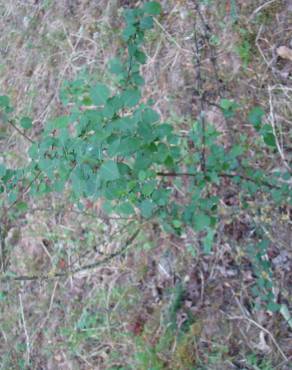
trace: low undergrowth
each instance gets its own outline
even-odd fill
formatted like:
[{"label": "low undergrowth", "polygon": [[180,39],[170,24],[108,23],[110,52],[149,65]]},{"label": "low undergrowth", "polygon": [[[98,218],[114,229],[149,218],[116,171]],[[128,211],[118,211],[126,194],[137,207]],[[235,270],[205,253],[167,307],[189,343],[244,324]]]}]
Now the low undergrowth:
[{"label": "low undergrowth", "polygon": [[[42,132],[36,139],[31,136],[34,119],[17,115],[8,96],[0,95],[1,123],[17,131],[30,145],[26,155],[15,160],[12,167],[10,157],[4,155],[0,167],[1,213],[1,284],[27,281],[43,284],[52,290],[48,313],[53,309],[65,318],[61,326],[56,325],[55,330],[63,345],[58,348],[60,361],[75,361],[75,357],[81,358],[87,365],[115,369],[129,368],[154,369],[215,369],[217,363],[232,363],[240,351],[236,345],[232,353],[232,337],[237,335],[229,323],[236,318],[226,307],[230,298],[227,288],[231,286],[232,297],[244,313],[243,318],[262,330],[258,347],[267,352],[266,334],[284,361],[287,357],[267,330],[250,318],[250,314],[261,312],[278,317],[288,327],[292,325],[285,292],[281,290],[274,275],[272,257],[275,241],[268,227],[272,209],[283,214],[283,225],[288,222],[291,203],[291,167],[283,152],[282,132],[275,124],[270,108],[258,104],[248,105],[227,93],[213,54],[220,42],[214,38],[198,4],[194,6],[203,28],[201,37],[210,51],[211,69],[218,94],[216,100],[204,90],[206,77],[202,65],[198,34],[194,31],[194,53],[196,85],[191,93],[198,113],[181,117],[162,120],[155,107],[155,101],[143,96],[147,89],[141,70],[146,63],[145,36],[163,16],[161,4],[148,1],[139,7],[123,11],[124,24],[117,56],[108,63],[108,69],[101,80],[86,70],[75,79],[64,83],[60,93],[64,114],[47,121]],[[79,242],[73,239],[62,244],[62,237],[58,233],[39,240],[48,258],[36,263],[34,255],[25,270],[13,269],[13,248],[20,238],[9,231],[11,222],[29,211],[30,203],[53,195],[65,200],[72,212],[86,218],[88,213],[101,215],[102,223],[98,225],[83,220],[80,233],[86,235]],[[73,279],[81,275],[77,297],[86,282],[82,275],[91,270],[99,272],[92,291],[81,302],[77,299],[71,304],[72,318],[64,304],[52,306],[59,279]],[[32,356],[30,338],[26,330],[22,296],[19,292],[17,299],[26,340],[4,357],[4,367],[16,362],[20,368],[30,368]],[[241,58],[243,71],[247,71],[252,59],[251,46],[256,40],[239,27],[239,45],[234,48]],[[250,283],[240,301],[235,290],[238,283],[225,281],[216,285],[212,276],[215,268]],[[112,220],[123,227],[116,231],[117,248],[98,248],[100,235],[106,239]],[[211,321],[210,300],[220,297],[215,311],[223,325],[215,329],[201,315],[201,308],[205,308]],[[208,118],[209,105],[214,108],[229,129],[226,136]],[[244,362],[254,368],[269,369],[270,361],[262,361],[251,352]],[[215,253],[222,253],[224,266],[212,266],[207,258]],[[150,263],[146,255],[149,250],[160,256],[160,261]],[[117,275],[111,263],[115,258],[119,259],[121,272]],[[232,127],[239,120],[244,122],[248,133]],[[33,340],[45,335],[40,327],[32,336]],[[59,345],[51,343],[45,356],[55,351]],[[85,256],[98,255],[98,260],[83,262]],[[3,288],[0,298],[5,305],[8,292]],[[151,281],[152,288],[142,289],[144,279]],[[129,274],[132,268],[139,269],[134,280]],[[134,353],[127,368],[125,355]],[[12,330],[6,321],[2,333]],[[169,246],[160,245],[161,234]],[[222,333],[229,336],[229,346],[224,341]],[[69,360],[63,359],[62,354],[68,351]],[[233,240],[226,249],[226,239]],[[242,301],[247,301],[246,307],[242,309]],[[134,311],[132,319],[126,315]],[[96,356],[93,349],[96,345],[98,349]],[[104,286],[96,291],[98,283]]]}]

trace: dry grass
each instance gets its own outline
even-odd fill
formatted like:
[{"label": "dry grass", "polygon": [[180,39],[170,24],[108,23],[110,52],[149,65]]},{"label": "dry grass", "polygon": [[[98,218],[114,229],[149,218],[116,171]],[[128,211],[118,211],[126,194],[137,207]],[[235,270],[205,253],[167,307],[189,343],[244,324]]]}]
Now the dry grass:
[{"label": "dry grass", "polygon": [[[250,288],[254,283],[254,276],[244,246],[248,242],[253,242],[251,223],[260,207],[263,213],[256,221],[262,224],[274,242],[270,252],[274,270],[275,284],[283,299],[289,306],[289,259],[291,255],[291,212],[288,207],[281,213],[271,208],[268,199],[258,199],[249,212],[239,214],[239,200],[236,194],[228,194],[220,188],[222,200],[217,242],[211,255],[203,255],[196,235],[190,229],[181,238],[171,237],[160,232],[155,224],[140,225],[135,221],[110,219],[101,213],[99,204],[86,203],[85,213],[68,204],[66,198],[54,195],[31,202],[29,211],[19,217],[6,220],[9,230],[6,241],[11,250],[9,271],[19,274],[53,274],[69,267],[77,268],[99,260],[105,255],[116,251],[138,227],[142,230],[126,252],[102,266],[80,272],[70,277],[24,282],[1,282],[0,297],[0,369],[85,369],[199,369],[288,369],[291,350],[288,324],[279,313],[251,310]],[[292,26],[288,15],[289,1],[264,2],[260,1],[204,1],[201,10],[212,31],[212,48],[203,38],[204,25],[196,12],[193,1],[170,1],[162,1],[165,13],[147,37],[146,51],[149,57],[147,65],[142,68],[146,79],[145,98],[152,97],[163,119],[169,119],[183,134],[200,109],[193,89],[197,87],[193,33],[198,33],[205,93],[210,101],[217,104],[222,94],[241,103],[243,108],[230,127],[214,106],[207,106],[207,114],[224,136],[225,145],[238,133],[248,134],[252,158],[256,135],[245,122],[247,108],[258,104],[269,108],[267,118],[273,126],[278,138],[278,154],[267,152],[255,159],[268,172],[291,164],[291,62],[279,58],[276,53],[277,46],[289,46]],[[63,111],[59,98],[59,91],[65,79],[73,79],[86,68],[97,78],[104,79],[107,61],[120,46],[117,35],[121,26],[120,13],[115,1],[60,0],[26,1],[0,0],[0,51],[1,55],[0,74],[1,92],[11,96],[17,114],[35,117],[32,138],[38,138],[47,120]],[[1,157],[14,166],[26,160],[29,143],[10,128],[0,127]],[[228,5],[232,3],[237,3],[237,16]],[[216,68],[212,63],[212,56],[216,61]]]}]

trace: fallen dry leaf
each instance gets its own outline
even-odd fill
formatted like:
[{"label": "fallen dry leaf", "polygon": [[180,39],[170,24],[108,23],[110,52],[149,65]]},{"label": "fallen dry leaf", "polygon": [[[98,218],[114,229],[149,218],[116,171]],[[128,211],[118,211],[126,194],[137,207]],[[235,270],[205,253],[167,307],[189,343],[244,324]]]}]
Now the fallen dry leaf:
[{"label": "fallen dry leaf", "polygon": [[288,60],[292,61],[292,49],[289,48],[285,46],[281,46],[277,48],[277,52],[278,56],[279,56],[284,59],[288,59]]}]

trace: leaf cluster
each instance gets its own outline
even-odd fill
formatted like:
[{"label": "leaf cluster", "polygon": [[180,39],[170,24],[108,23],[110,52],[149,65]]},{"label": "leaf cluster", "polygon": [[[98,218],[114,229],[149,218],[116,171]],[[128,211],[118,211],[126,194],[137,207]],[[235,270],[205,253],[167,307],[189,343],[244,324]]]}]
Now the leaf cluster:
[{"label": "leaf cluster", "polygon": [[[89,76],[84,76],[65,84],[60,95],[63,104],[67,106],[69,113],[51,120],[46,125],[40,139],[32,144],[28,152],[30,159],[26,167],[11,169],[0,163],[0,191],[7,195],[10,206],[17,205],[25,193],[38,196],[53,192],[67,192],[71,202],[81,205],[84,198],[104,199],[104,210],[131,217],[156,218],[165,231],[181,235],[187,225],[202,235],[202,245],[205,252],[210,253],[215,238],[220,198],[210,190],[220,186],[227,178],[236,186],[243,199],[254,198],[258,192],[263,192],[279,205],[291,200],[291,172],[274,172],[272,176],[253,166],[248,158],[248,144],[244,138],[227,149],[218,143],[219,133],[209,124],[203,125],[201,118],[192,123],[188,135],[182,138],[170,123],[161,121],[158,113],[153,108],[153,101],[145,101],[142,96],[144,80],[140,73],[141,65],[146,63],[147,57],[143,47],[145,33],[154,26],[153,18],[161,13],[161,5],[152,1],[136,9],[128,9],[124,11],[125,26],[122,33],[123,48],[114,59],[109,62],[108,69],[112,76],[111,84],[94,80]],[[276,151],[276,138],[271,126],[263,122],[265,111],[260,107],[255,107],[248,113],[248,120],[269,150]],[[240,105],[232,100],[222,98],[220,107],[226,119],[235,118]],[[13,110],[7,96],[0,96],[1,119],[5,123],[10,123]],[[33,128],[33,121],[27,117],[14,120],[14,124],[19,126],[23,135]],[[177,189],[184,189],[184,199],[178,196]],[[204,167],[202,163],[202,150],[206,155]],[[196,149],[190,150],[189,142]]]}]

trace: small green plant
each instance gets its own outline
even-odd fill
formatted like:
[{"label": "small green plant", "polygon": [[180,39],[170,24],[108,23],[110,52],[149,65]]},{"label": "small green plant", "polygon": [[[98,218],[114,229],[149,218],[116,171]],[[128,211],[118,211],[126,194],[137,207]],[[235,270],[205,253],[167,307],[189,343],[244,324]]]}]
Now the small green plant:
[{"label": "small green plant", "polygon": [[246,69],[250,63],[252,59],[253,55],[253,48],[255,41],[255,37],[254,33],[244,26],[240,27],[236,27],[240,36],[240,39],[237,45],[236,50],[241,60],[242,60],[243,68]]},{"label": "small green plant", "polygon": [[[219,187],[225,179],[229,179],[244,199],[253,199],[259,191],[265,193],[278,206],[291,201],[291,175],[290,171],[268,174],[252,164],[248,157],[246,145],[238,141],[228,148],[218,143],[219,133],[204,118],[204,111],[192,125],[187,137],[181,137],[170,123],[160,121],[159,115],[153,108],[153,101],[144,101],[142,94],[144,80],[140,73],[140,66],[146,63],[147,58],[142,48],[146,32],[154,27],[153,17],[161,13],[161,4],[151,1],[136,9],[124,10],[125,27],[122,33],[123,48],[108,66],[112,79],[109,84],[102,81],[97,82],[85,75],[72,82],[67,82],[61,93],[61,100],[70,113],[50,120],[46,125],[40,139],[36,143],[28,137],[33,121],[28,117],[18,118],[13,116],[13,109],[7,96],[0,96],[1,121],[6,125],[10,124],[32,144],[28,152],[29,161],[18,168],[10,168],[3,163],[0,164],[0,187],[6,211],[15,206],[25,208],[24,195],[41,196],[53,192],[67,192],[72,203],[77,203],[82,210],[84,198],[95,200],[102,197],[106,213],[118,213],[126,217],[145,219],[156,219],[165,231],[180,235],[190,226],[198,233],[204,252],[210,253],[215,239],[220,199],[212,190]],[[265,145],[266,150],[276,150],[276,141],[271,126],[262,122],[264,114],[263,108],[255,107],[250,111],[248,118]],[[234,118],[241,107],[233,100],[221,99],[220,107],[227,120]],[[245,65],[249,62],[250,44],[243,44],[242,55]],[[185,195],[183,201],[177,197],[177,189],[183,187]],[[195,149],[190,149],[190,142]]]},{"label": "small green plant", "polygon": [[254,269],[255,273],[257,276],[256,285],[253,286],[252,291],[255,297],[259,297],[259,301],[256,302],[256,309],[266,308],[272,312],[278,311],[280,309],[280,305],[276,303],[276,298],[273,291],[274,286],[273,286],[271,265],[267,257],[267,251],[269,243],[268,240],[263,240],[256,245],[254,245],[249,247],[249,252]]},{"label": "small green plant", "polygon": [[250,354],[249,356],[248,354],[246,361],[249,366],[253,366],[251,367],[255,370],[272,370],[273,368],[273,367],[269,360],[261,359],[260,360],[256,354]]}]

